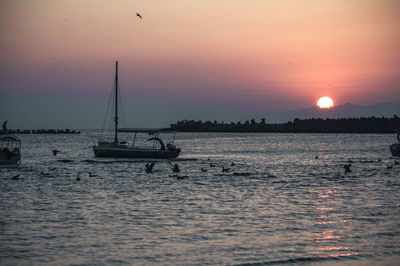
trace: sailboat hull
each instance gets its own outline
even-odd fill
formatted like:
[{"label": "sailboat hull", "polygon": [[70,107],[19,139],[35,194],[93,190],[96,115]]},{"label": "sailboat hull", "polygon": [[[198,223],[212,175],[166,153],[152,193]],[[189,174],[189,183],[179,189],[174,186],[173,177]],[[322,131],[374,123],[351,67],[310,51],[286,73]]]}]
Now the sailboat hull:
[{"label": "sailboat hull", "polygon": [[147,149],[127,148],[115,147],[115,148],[107,146],[93,146],[93,150],[96,158],[97,157],[120,158],[162,158],[166,159],[178,157],[180,153],[180,149],[167,149],[163,150],[159,149]]}]

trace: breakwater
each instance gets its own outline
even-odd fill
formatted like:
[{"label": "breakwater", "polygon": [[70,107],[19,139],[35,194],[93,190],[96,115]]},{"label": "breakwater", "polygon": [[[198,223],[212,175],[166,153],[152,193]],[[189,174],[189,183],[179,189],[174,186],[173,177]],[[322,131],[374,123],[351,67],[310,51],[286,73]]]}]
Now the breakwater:
[{"label": "breakwater", "polygon": [[[80,131],[76,130],[66,129],[30,129],[26,130],[18,129],[8,129],[7,132],[9,134],[80,134]],[[2,130],[1,133],[4,133]]]}]

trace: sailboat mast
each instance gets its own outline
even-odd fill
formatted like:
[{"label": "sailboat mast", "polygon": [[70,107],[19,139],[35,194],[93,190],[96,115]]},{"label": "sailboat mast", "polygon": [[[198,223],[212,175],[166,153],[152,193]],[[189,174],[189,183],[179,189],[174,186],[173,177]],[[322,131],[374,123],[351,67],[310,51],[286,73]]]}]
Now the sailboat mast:
[{"label": "sailboat mast", "polygon": [[117,144],[118,144],[117,130],[118,130],[118,61],[116,61],[116,67],[115,84],[115,115],[114,119],[115,123],[115,134],[114,143]]}]

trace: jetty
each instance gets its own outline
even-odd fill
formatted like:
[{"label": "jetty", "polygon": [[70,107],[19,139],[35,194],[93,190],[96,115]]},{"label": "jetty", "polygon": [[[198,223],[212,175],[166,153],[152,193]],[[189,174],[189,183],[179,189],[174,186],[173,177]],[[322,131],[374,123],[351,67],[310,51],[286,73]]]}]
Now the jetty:
[{"label": "jetty", "polygon": [[[80,134],[80,131],[76,130],[66,129],[30,129],[26,130],[18,129],[8,129],[8,134]],[[0,132],[3,133],[3,131]]]}]

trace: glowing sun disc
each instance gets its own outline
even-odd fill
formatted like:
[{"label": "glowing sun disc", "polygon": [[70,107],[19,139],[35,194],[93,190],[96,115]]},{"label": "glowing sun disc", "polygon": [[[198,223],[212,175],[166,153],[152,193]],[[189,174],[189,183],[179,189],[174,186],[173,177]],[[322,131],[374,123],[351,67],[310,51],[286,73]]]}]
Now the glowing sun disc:
[{"label": "glowing sun disc", "polygon": [[317,103],[318,107],[321,108],[329,108],[333,107],[333,100],[329,97],[325,97],[327,96],[319,98],[318,102]]}]

